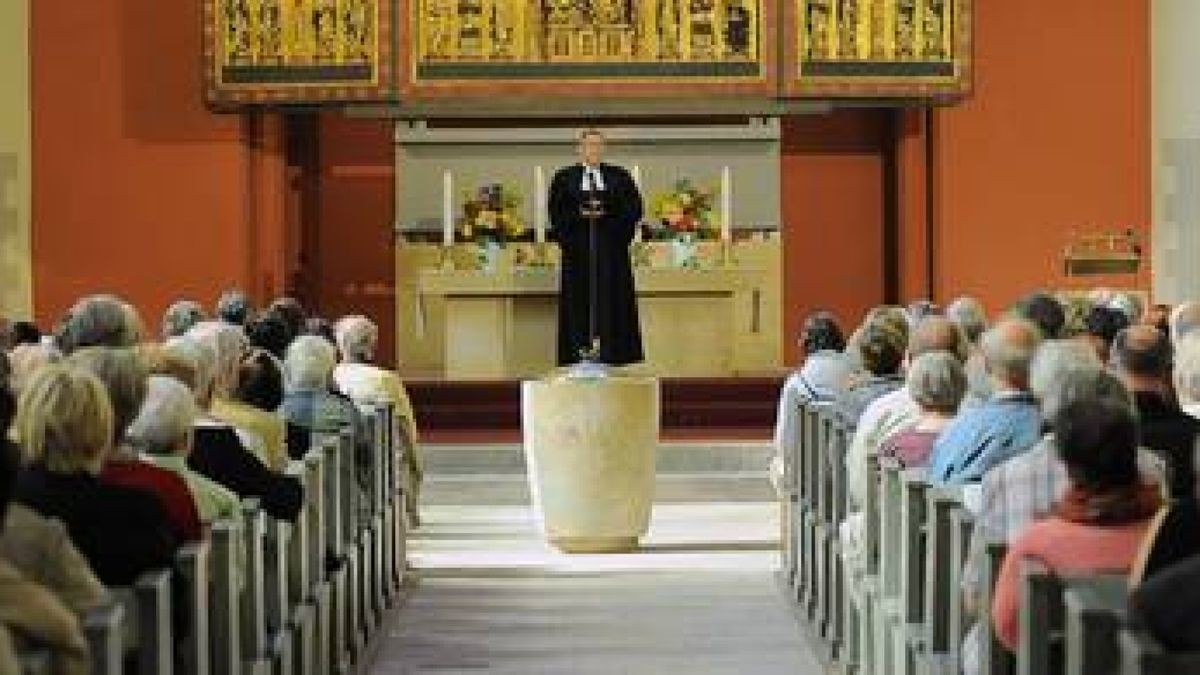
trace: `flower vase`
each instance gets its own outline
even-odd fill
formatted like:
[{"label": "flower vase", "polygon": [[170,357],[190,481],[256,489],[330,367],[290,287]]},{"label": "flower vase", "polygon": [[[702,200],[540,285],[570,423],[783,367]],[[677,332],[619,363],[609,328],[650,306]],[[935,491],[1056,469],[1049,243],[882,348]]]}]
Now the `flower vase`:
[{"label": "flower vase", "polygon": [[479,266],[482,271],[488,273],[495,273],[498,267],[498,263],[502,249],[501,243],[490,239],[481,243],[479,249],[478,254]]},{"label": "flower vase", "polygon": [[697,246],[694,236],[690,233],[682,233],[672,240],[671,254],[672,266],[679,268],[694,268],[698,266],[697,253]]}]

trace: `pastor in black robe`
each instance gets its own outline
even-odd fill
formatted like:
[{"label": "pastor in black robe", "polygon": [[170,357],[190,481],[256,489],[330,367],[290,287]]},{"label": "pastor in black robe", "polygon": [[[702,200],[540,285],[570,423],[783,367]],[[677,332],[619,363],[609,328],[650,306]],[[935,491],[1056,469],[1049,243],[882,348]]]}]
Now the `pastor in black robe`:
[{"label": "pastor in black robe", "polygon": [[[601,202],[604,216],[597,219],[594,257],[597,281],[596,306],[597,331],[601,347],[598,360],[602,363],[617,366],[641,362],[644,358],[629,248],[643,213],[642,197],[629,173],[621,167],[601,163],[600,170],[604,189],[592,193]],[[561,248],[558,348],[557,362],[561,367],[581,361],[580,352],[590,347],[590,268],[589,223],[581,214],[585,198],[582,163],[559,169],[552,180],[548,203],[552,229],[550,235]]]}]

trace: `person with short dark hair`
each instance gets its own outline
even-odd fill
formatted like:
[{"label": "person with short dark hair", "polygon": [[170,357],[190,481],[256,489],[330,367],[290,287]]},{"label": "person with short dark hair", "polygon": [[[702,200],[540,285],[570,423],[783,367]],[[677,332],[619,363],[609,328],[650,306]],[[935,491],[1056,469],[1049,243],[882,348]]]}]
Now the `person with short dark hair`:
[{"label": "person with short dark hair", "polygon": [[1066,314],[1062,304],[1054,297],[1047,293],[1038,291],[1025,296],[1014,305],[1013,311],[1015,315],[1032,323],[1040,330],[1042,339],[1057,339],[1061,337],[1066,323]]},{"label": "person with short dark hair", "polygon": [[[276,299],[269,305],[268,312],[277,316],[281,319],[286,329],[287,344],[283,345],[283,351],[286,352],[286,348],[294,338],[302,333],[307,318],[307,314],[302,305],[296,298],[285,296]],[[283,356],[277,356],[281,361]]]},{"label": "person with short dark hair", "polygon": [[863,372],[835,402],[835,412],[852,425],[857,425],[864,412],[872,402],[904,385],[901,370],[908,336],[907,331],[899,330],[883,321],[873,321],[861,328],[856,335],[855,350]]},{"label": "person with short dark hair", "polygon": [[1136,324],[1120,332],[1113,341],[1111,365],[1133,394],[1140,422],[1141,444],[1158,453],[1166,465],[1167,485],[1170,496],[1183,498],[1194,494],[1196,485],[1194,449],[1197,437],[1200,433],[1200,421],[1185,414],[1173,396],[1171,384],[1173,364],[1173,349],[1169,338],[1154,327]]},{"label": "person with short dark hair", "polygon": [[11,343],[14,348],[21,345],[36,345],[41,343],[43,336],[42,332],[36,324],[30,321],[15,321],[10,325]]},{"label": "person with short dark hair", "polygon": [[1157,488],[1141,481],[1137,463],[1138,425],[1134,412],[1126,405],[1109,400],[1074,401],[1059,412],[1052,425],[1058,454],[1067,468],[1069,487],[1052,517],[1031,524],[1011,542],[997,581],[991,613],[997,638],[1010,650],[1017,648],[1022,564],[1028,559],[1036,560],[1058,575],[1102,572],[1126,572],[1133,566],[1142,540],[1161,501]]},{"label": "person with short dark hair", "polygon": [[249,320],[245,327],[246,335],[250,345],[266,351],[277,359],[282,361],[285,357],[287,348],[294,337],[290,332],[289,326],[279,313],[272,311],[267,311],[259,314]]},{"label": "person with short dark hair", "polygon": [[842,330],[833,314],[826,311],[817,311],[805,318],[797,341],[801,352],[801,365],[787,377],[781,388],[774,434],[775,456],[771,462],[770,475],[777,485],[782,476],[784,457],[793,452],[799,440],[798,424],[803,405],[813,401],[833,401],[849,387],[854,368],[844,352],[846,342]]},{"label": "person with short dark hair", "polygon": [[243,327],[249,319],[253,310],[249,299],[245,293],[239,289],[235,288],[225,291],[218,300],[215,309],[216,318],[221,321],[239,327]]},{"label": "person with short dark hair", "polygon": [[1130,325],[1129,319],[1122,311],[1106,306],[1096,306],[1091,309],[1085,318],[1085,339],[1093,346],[1102,362],[1107,363],[1110,359],[1110,353],[1112,344],[1118,334]]},{"label": "person with short dark hair", "polygon": [[120,298],[105,293],[85,297],[74,304],[64,318],[57,332],[57,346],[65,354],[87,347],[133,347],[139,343],[143,332],[140,318],[135,308]]}]

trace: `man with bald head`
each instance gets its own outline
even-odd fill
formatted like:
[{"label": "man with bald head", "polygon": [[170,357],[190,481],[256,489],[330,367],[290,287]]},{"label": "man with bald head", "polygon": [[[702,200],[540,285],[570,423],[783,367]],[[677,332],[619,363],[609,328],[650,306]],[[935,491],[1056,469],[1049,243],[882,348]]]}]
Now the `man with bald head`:
[{"label": "man with bald head", "polygon": [[982,351],[994,393],[986,403],[964,411],[945,430],[934,445],[929,474],[930,480],[936,484],[961,484],[978,482],[989,469],[1030,449],[1041,438],[1041,418],[1037,402],[1029,387],[1029,370],[1032,359],[1041,341],[1041,330],[1026,320],[1009,318],[1000,322],[986,332],[982,339]]},{"label": "man with bald head", "polygon": [[[919,417],[920,411],[906,385],[875,400],[866,408],[859,421],[846,458],[848,485],[852,503],[859,505],[863,503],[867,486],[866,457],[877,453],[880,446],[887,438],[914,425]],[[967,340],[958,326],[952,321],[941,316],[926,316],[916,324],[910,334],[905,356],[905,367],[922,354],[935,351],[951,352],[961,363],[966,363],[969,351]]]},{"label": "man with bald head", "polygon": [[1166,462],[1168,487],[1172,497],[1192,496],[1195,491],[1195,469],[1194,448],[1200,428],[1200,422],[1184,413],[1173,396],[1170,384],[1172,375],[1173,349],[1169,338],[1153,326],[1137,325],[1121,331],[1113,342],[1111,365],[1134,397],[1140,424],[1141,444],[1157,453]]}]

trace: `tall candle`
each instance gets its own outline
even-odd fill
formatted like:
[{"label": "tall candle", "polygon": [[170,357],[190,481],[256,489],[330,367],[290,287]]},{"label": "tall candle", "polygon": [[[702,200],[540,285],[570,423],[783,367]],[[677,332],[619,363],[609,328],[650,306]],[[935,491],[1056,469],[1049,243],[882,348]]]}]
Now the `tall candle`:
[{"label": "tall candle", "polygon": [[454,236],[453,177],[451,171],[445,170],[443,174],[443,220],[442,224],[443,228],[442,237],[443,246],[449,247],[453,245],[454,241]]},{"label": "tall candle", "polygon": [[722,167],[721,182],[721,237],[722,241],[727,243],[731,241],[732,235],[732,184],[731,171],[729,166]]},{"label": "tall candle", "polygon": [[535,167],[534,223],[535,231],[535,241],[539,244],[545,243],[546,239],[546,223],[547,213],[545,176],[543,167],[539,165]]}]

